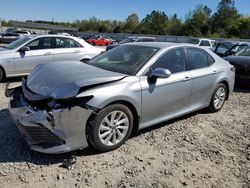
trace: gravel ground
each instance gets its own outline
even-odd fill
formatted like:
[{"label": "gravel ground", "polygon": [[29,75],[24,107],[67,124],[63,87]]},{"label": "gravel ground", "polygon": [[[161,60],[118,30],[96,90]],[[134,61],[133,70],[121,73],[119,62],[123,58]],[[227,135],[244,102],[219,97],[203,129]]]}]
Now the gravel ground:
[{"label": "gravel ground", "polygon": [[115,187],[230,187],[234,188],[239,187],[250,187],[250,90],[237,88],[220,112],[211,114],[203,110],[169,122],[152,127],[141,132],[136,136],[128,140],[127,143],[115,151],[107,153],[99,154],[90,148],[83,150],[61,155],[45,155],[31,151],[19,133],[17,129],[11,120],[7,108],[8,99],[4,95],[4,84],[0,84],[0,183],[1,187]]}]

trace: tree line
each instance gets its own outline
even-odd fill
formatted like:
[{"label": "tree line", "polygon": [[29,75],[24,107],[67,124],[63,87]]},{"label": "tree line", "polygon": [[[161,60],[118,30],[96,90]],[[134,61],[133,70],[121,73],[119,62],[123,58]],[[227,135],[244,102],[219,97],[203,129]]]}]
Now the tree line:
[{"label": "tree line", "polygon": [[[95,17],[92,17],[87,20],[75,20],[73,23],[41,21],[35,21],[27,20],[31,22],[45,23],[68,26],[77,27],[80,32],[88,31],[118,33],[148,34],[163,35],[188,36],[201,37],[228,38],[250,38],[250,16],[241,15],[235,6],[235,0],[221,0],[218,5],[216,12],[212,14],[212,10],[206,5],[197,5],[194,10],[190,11],[183,20],[176,14],[169,16],[164,12],[154,10],[144,18],[141,21],[136,13],[129,15],[125,21],[109,20],[101,20]],[[1,25],[8,24],[7,22]]]}]

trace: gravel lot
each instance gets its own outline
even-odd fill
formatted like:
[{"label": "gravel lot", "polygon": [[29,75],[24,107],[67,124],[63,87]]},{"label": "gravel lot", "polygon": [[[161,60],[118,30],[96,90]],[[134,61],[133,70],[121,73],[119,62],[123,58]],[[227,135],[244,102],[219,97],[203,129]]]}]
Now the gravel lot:
[{"label": "gravel lot", "polygon": [[61,155],[48,155],[40,154],[30,150],[10,118],[7,108],[8,99],[4,95],[4,84],[0,83],[0,181],[1,187],[100,187],[234,187],[250,187],[250,89],[237,88],[229,100],[221,111],[217,113],[211,114],[204,110],[191,114],[179,119],[165,123],[143,131],[136,136],[128,140],[127,143],[117,150],[109,153],[99,154],[90,148],[83,150]]}]

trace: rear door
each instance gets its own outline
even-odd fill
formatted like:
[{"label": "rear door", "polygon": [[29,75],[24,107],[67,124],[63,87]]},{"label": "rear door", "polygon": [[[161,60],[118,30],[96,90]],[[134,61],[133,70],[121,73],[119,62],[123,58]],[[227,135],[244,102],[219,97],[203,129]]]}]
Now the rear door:
[{"label": "rear door", "polygon": [[33,40],[26,45],[26,46],[30,48],[30,51],[20,52],[18,51],[14,53],[14,65],[16,74],[27,74],[31,72],[37,65],[47,63],[53,63],[53,38],[51,37],[42,37]]},{"label": "rear door", "polygon": [[73,60],[77,61],[81,60],[80,58],[82,53],[84,53],[84,47],[83,47],[76,41],[70,38],[62,37],[56,37],[55,40],[54,58],[54,62],[59,61],[69,61]]},{"label": "rear door", "polygon": [[190,104],[195,110],[195,108],[199,108],[208,104],[209,104],[214,88],[216,81],[217,74],[215,69],[213,65],[214,61],[213,57],[212,57],[204,50],[199,48],[189,47],[188,49],[187,47],[188,67],[189,69],[192,82],[192,92],[190,100]]}]

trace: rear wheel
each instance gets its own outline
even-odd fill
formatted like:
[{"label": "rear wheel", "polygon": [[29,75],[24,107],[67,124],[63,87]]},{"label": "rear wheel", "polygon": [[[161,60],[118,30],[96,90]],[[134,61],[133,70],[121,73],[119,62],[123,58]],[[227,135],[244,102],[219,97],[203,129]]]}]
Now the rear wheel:
[{"label": "rear wheel", "polygon": [[212,112],[216,112],[220,110],[223,106],[225,102],[226,98],[226,97],[228,93],[226,86],[222,83],[220,83],[215,90],[215,91],[212,97],[209,107],[209,111]]},{"label": "rear wheel", "polygon": [[113,150],[121,146],[129,137],[131,133],[133,125],[133,116],[130,110],[127,106],[120,104],[115,104],[108,106],[101,110],[98,114],[96,118],[92,121],[89,133],[88,132],[88,137],[90,142],[97,150],[101,152],[105,152]]},{"label": "rear wheel", "polygon": [[5,74],[4,70],[0,67],[0,82],[4,80],[5,78]]}]

